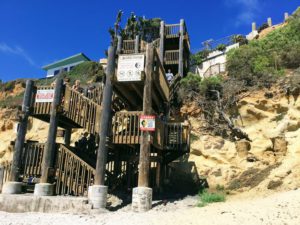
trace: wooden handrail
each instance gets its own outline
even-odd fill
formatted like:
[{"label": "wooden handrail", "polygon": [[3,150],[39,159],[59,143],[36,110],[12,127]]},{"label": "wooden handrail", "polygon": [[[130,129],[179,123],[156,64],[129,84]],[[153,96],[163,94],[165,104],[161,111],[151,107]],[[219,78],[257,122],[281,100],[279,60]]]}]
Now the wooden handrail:
[{"label": "wooden handrail", "polygon": [[169,50],[165,52],[165,58],[164,60],[166,64],[178,64],[179,62],[179,50]]},{"label": "wooden handrail", "polygon": [[22,173],[23,179],[25,178],[34,177],[38,178],[41,177],[41,167],[44,149],[45,149],[45,143],[29,142],[28,141],[25,145],[23,154],[22,167]]},{"label": "wooden handrail", "polygon": [[180,33],[180,24],[167,24],[169,25],[165,25],[165,34],[167,37],[170,36],[168,37],[173,36],[178,36]]},{"label": "wooden handrail", "polygon": [[128,112],[126,111],[122,111],[116,113],[112,121],[112,139],[113,143],[118,144],[139,144],[141,132],[139,128],[139,116],[143,114],[142,113],[141,111],[132,111]]},{"label": "wooden handrail", "polygon": [[12,162],[3,162],[0,166],[2,171],[0,172],[2,172],[2,176],[0,176],[0,178],[3,180],[0,180],[1,185],[2,185],[6,182],[9,181],[10,177],[11,170],[12,166]]},{"label": "wooden handrail", "polygon": [[92,100],[87,97],[83,96],[83,94],[73,89],[68,86],[66,86],[65,95],[63,104],[64,108],[64,115],[68,117],[70,119],[86,129],[89,132],[94,134],[99,132],[100,126],[99,122],[100,118],[101,106]]},{"label": "wooden handrail", "polygon": [[169,96],[170,92],[169,87],[169,83],[167,80],[166,75],[162,62],[161,63],[159,56],[158,51],[159,50],[155,49],[154,54],[154,61],[156,66],[154,72],[155,77],[154,78],[159,85],[160,88],[162,89],[164,96],[167,101],[169,100]]},{"label": "wooden handrail", "polygon": [[61,144],[59,147],[56,166],[57,170],[56,175],[56,194],[63,195],[87,196],[88,187],[93,184],[94,178],[96,172],[94,168],[70,150],[65,146]]},{"label": "wooden handrail", "polygon": [[124,40],[122,46],[122,52],[125,54],[129,54],[134,53],[135,49],[135,40]]}]

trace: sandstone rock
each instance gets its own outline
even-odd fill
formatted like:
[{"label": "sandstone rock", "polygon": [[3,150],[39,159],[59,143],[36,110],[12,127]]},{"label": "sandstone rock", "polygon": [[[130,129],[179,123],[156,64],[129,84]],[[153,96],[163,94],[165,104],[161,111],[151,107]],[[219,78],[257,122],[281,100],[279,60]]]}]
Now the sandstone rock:
[{"label": "sandstone rock", "polygon": [[274,150],[275,154],[278,154],[285,155],[287,151],[287,140],[286,142],[285,138],[281,137],[276,137],[278,138],[272,138],[271,140],[273,144],[273,152]]},{"label": "sandstone rock", "polygon": [[248,153],[249,150],[250,152],[251,146],[251,145],[249,141],[244,140],[240,140],[235,143],[237,153],[240,158],[244,158],[247,157]]}]

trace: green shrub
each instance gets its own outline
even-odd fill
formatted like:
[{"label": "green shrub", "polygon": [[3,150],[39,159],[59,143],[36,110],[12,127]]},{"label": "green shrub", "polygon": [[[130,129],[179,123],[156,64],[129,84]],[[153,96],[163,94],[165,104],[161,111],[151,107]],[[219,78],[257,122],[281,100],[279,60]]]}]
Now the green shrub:
[{"label": "green shrub", "polygon": [[265,23],[261,25],[258,29],[258,33],[259,33],[265,29],[269,27],[268,23]]},{"label": "green shrub", "polygon": [[216,50],[221,51],[222,51],[222,52],[226,50],[226,45],[224,44],[219,44],[216,48]]},{"label": "green shrub", "polygon": [[203,207],[210,203],[219,202],[225,202],[226,200],[226,195],[223,191],[215,192],[216,193],[212,192],[211,193],[206,190],[202,191],[200,191],[198,195],[199,195],[200,200],[200,204],[199,202],[198,207]]},{"label": "green shrub", "polygon": [[248,41],[244,35],[238,34],[237,35],[233,35],[232,38],[231,37],[233,43],[239,43],[240,46],[247,44],[248,44]]},{"label": "green shrub", "polygon": [[220,76],[210,76],[212,77],[204,78],[200,83],[200,94],[204,95],[208,99],[216,99],[216,93],[213,91],[215,90],[219,91],[220,94],[222,91],[222,86],[223,78]]},{"label": "green shrub", "polygon": [[263,39],[250,41],[249,45],[242,46],[238,49],[231,50],[228,54],[227,67],[229,76],[241,80],[245,81],[246,85],[250,86],[255,84],[260,81],[272,83],[283,71],[283,69],[294,69],[300,67],[300,17],[298,11],[292,16],[287,25],[279,29],[274,30],[265,37]]},{"label": "green shrub", "polygon": [[199,65],[206,59],[210,52],[210,51],[206,49],[204,50],[203,50],[191,55],[190,60],[190,65],[192,66]]},{"label": "green shrub", "polygon": [[189,72],[187,76],[181,79],[180,83],[183,88],[199,89],[199,86],[201,82],[201,77],[197,74],[196,74]]}]

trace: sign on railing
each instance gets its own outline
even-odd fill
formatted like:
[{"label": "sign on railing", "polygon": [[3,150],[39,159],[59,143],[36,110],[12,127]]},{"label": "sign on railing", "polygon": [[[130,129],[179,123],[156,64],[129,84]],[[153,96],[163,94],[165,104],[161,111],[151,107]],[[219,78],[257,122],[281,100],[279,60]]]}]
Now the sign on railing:
[{"label": "sign on railing", "polygon": [[153,115],[141,115],[140,118],[140,130],[143,131],[155,131],[155,116]]},{"label": "sign on railing", "polygon": [[54,90],[52,89],[47,90],[43,90],[39,89],[41,90],[37,90],[35,102],[37,103],[46,102],[53,102],[54,96]]},{"label": "sign on railing", "polygon": [[132,55],[120,55],[118,61],[117,80],[122,82],[131,81],[139,81],[143,80],[141,75],[144,70],[145,57],[144,54],[134,54]]}]

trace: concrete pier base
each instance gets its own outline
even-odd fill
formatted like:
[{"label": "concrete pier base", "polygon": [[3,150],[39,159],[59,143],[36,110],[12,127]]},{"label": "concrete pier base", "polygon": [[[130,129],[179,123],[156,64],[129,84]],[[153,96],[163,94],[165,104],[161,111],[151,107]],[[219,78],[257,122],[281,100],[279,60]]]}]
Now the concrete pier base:
[{"label": "concrete pier base", "polygon": [[88,190],[88,198],[89,204],[91,204],[93,209],[103,209],[106,207],[107,201],[107,196],[108,188],[107,186],[99,185],[92,185],[94,186],[90,186]]},{"label": "concrete pier base", "polygon": [[3,186],[2,190],[2,194],[21,194],[22,192],[22,182],[6,182]]},{"label": "concrete pier base", "polygon": [[45,183],[39,183],[35,185],[34,191],[34,195],[37,196],[53,196],[54,194],[54,186],[53,184]]},{"label": "concrete pier base", "polygon": [[152,207],[152,189],[148,187],[137,187],[133,189],[132,198],[132,210],[135,212],[145,212],[151,209]]}]

